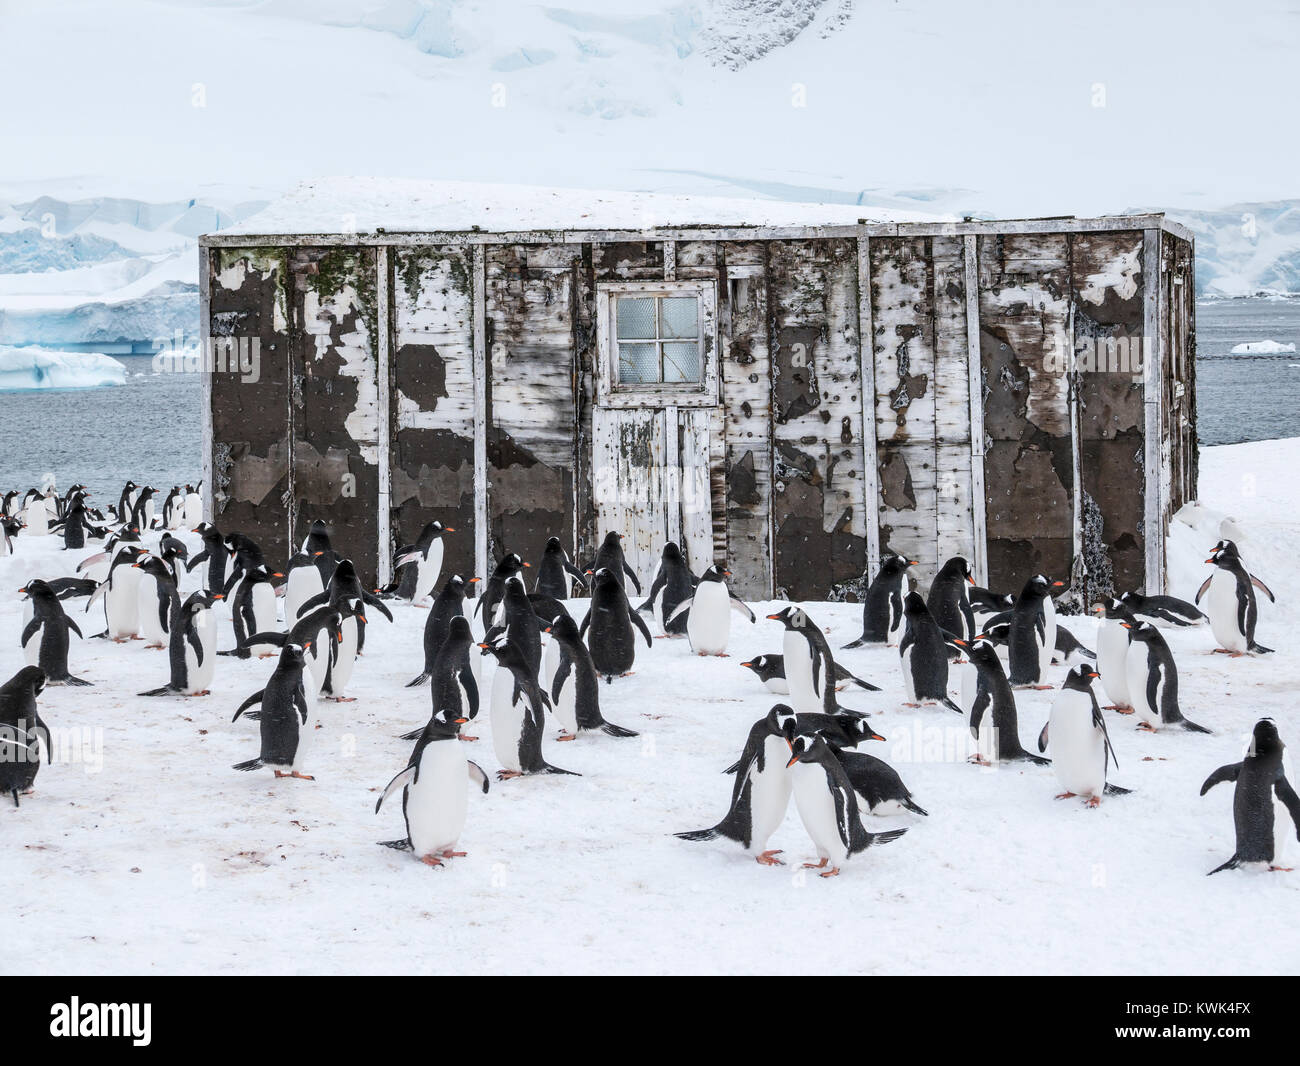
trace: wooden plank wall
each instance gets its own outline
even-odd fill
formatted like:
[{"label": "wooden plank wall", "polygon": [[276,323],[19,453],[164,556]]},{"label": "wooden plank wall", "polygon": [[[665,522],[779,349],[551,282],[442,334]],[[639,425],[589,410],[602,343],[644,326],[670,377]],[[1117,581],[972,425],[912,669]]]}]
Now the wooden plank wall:
[{"label": "wooden plank wall", "polygon": [[393,347],[390,397],[392,434],[391,457],[391,549],[413,542],[427,523],[436,519],[455,532],[444,537],[444,572],[468,578],[475,574],[473,325],[470,251],[463,247],[431,246],[393,249],[392,308]]},{"label": "wooden plank wall", "polygon": [[1198,470],[1197,466],[1194,259],[1192,244],[1172,234],[1161,232],[1161,306],[1163,373],[1167,417],[1165,431],[1170,447],[1170,492],[1165,502],[1169,517],[1187,502],[1197,497]]},{"label": "wooden plank wall", "polygon": [[773,505],[775,594],[792,599],[842,598],[860,592],[865,565],[866,527],[863,468],[860,346],[858,334],[857,242],[845,238],[770,242],[767,275],[773,385],[774,486]]},{"label": "wooden plank wall", "polygon": [[290,484],[289,326],[286,258],[281,249],[206,249],[209,260],[209,330],[218,359],[241,346],[258,360],[256,381],[223,369],[210,374],[214,524],[224,532],[241,532],[260,542],[269,562],[287,560],[290,529],[287,501]]}]

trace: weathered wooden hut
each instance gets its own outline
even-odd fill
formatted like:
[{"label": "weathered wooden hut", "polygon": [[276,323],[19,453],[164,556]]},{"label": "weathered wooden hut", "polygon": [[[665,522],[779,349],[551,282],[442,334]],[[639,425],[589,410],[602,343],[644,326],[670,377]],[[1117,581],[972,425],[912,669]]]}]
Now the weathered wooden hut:
[{"label": "weathered wooden hut", "polygon": [[609,528],[625,532],[628,559],[646,581],[666,538],[681,542],[694,569],[724,561],[741,595],[806,599],[853,597],[887,548],[919,558],[923,577],[951,554],[967,555],[981,581],[1010,590],[1036,571],[1067,579],[1086,596],[1111,589],[1163,589],[1166,521],[1196,490],[1192,235],[1160,215],[961,222],[866,220],[860,207],[550,191],[441,183],[340,181],[311,184],[242,225],[201,239],[202,317],[209,347],[204,410],[211,512],[218,524],[254,535],[282,557],[320,515],[367,578],[386,579],[394,549],[435,517],[451,528],[445,566],[480,575],[507,549],[535,559],[553,534],[584,562]]}]

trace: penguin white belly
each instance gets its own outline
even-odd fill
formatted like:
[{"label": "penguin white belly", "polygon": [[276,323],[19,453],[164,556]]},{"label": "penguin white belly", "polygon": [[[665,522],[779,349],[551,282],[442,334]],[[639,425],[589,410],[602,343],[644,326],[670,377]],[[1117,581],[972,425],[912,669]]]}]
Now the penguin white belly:
[{"label": "penguin white belly", "polygon": [[978,693],[978,672],[974,665],[967,660],[954,667],[959,676],[960,704],[964,713],[969,717]]},{"label": "penguin white belly", "polygon": [[807,640],[797,633],[787,629],[783,639],[783,658],[787,684],[791,704],[796,713],[820,713],[824,711],[820,686],[814,686],[810,650]]},{"label": "penguin white belly", "polygon": [[765,687],[770,691],[776,694],[781,694],[788,695],[790,690],[787,680],[783,677],[776,677],[774,676],[765,681]]},{"label": "penguin white belly", "polygon": [[[1082,692],[1062,691],[1053,707],[1049,727],[1050,755],[1058,780],[1065,791],[1081,796],[1102,796],[1105,784],[1105,746],[1102,733],[1092,723],[1091,701]],[[1068,706],[1060,706],[1061,701],[1066,701]]]},{"label": "penguin white belly", "polygon": [[1099,630],[1097,645],[1097,665],[1103,688],[1111,704],[1120,707],[1131,707],[1127,673],[1127,660],[1130,641],[1127,630],[1117,621],[1103,619]]},{"label": "penguin white belly", "polygon": [[417,561],[417,572],[415,592],[412,599],[413,604],[433,594],[441,572],[444,552],[444,546],[441,538],[437,538],[429,546],[427,557]]},{"label": "penguin white belly", "polygon": [[[308,686],[304,685],[304,694],[307,707],[307,718],[305,722],[299,717],[299,737],[291,770],[297,773],[306,773],[314,745],[319,717],[319,704],[317,696],[308,690]],[[298,709],[295,705],[293,714],[298,715]]]},{"label": "penguin white belly", "polygon": [[28,536],[44,536],[48,534],[49,530],[50,513],[46,503],[43,499],[34,499],[26,509],[25,515],[26,531]]},{"label": "penguin white belly", "polygon": [[[253,621],[247,635],[250,636],[258,632],[275,632],[278,628],[275,591],[268,582],[260,582],[251,589],[251,602]],[[250,646],[250,653],[255,656],[278,653],[279,649],[274,645],[260,643]]]},{"label": "penguin white belly", "polygon": [[324,590],[319,571],[314,565],[298,566],[289,571],[284,599],[286,629],[292,629],[299,616],[299,612],[303,604]]},{"label": "penguin white belly", "polygon": [[717,581],[701,581],[696,589],[687,620],[687,633],[692,649],[699,654],[720,655],[724,653],[729,639],[731,607],[729,594],[724,583]]},{"label": "penguin white belly", "polygon": [[519,754],[519,745],[523,727],[526,699],[522,694],[517,704],[511,704],[515,682],[510,670],[498,666],[493,677],[490,699],[489,715],[494,751],[504,769],[518,772],[522,770]]},{"label": "penguin white belly", "polygon": [[416,856],[422,858],[439,851],[454,848],[464,827],[468,802],[468,775],[467,760],[461,744],[452,739],[428,743],[421,754],[417,781],[407,787],[405,807],[409,838]]},{"label": "penguin white belly", "polygon": [[1234,575],[1217,567],[1212,577],[1205,601],[1205,612],[1209,617],[1213,635],[1220,646],[1229,652],[1244,652],[1248,650],[1246,636],[1242,631],[1238,619],[1237,581]]},{"label": "penguin white belly", "polygon": [[[1057,627],[1056,620],[1056,612],[1050,594],[1044,598],[1043,604],[1044,616],[1044,641],[1042,650],[1045,656],[1044,669],[1050,664],[1055,653],[1056,631]],[[1040,678],[1045,681],[1045,676]]]},{"label": "penguin white belly", "polygon": [[9,556],[12,552],[12,545],[10,539],[7,534],[0,530],[0,557]]},{"label": "penguin white belly", "polygon": [[117,566],[113,572],[112,585],[105,593],[105,610],[109,638],[120,639],[136,636],[140,626],[140,617],[138,593],[142,572],[134,567],[126,564]]},{"label": "penguin white belly", "polygon": [[190,695],[210,689],[215,668],[217,631],[216,622],[211,610],[204,610],[199,612],[194,621],[194,625],[203,653],[203,663],[198,663],[193,647],[186,641],[185,648],[187,688],[185,693]]},{"label": "penguin white belly", "polygon": [[558,641],[552,636],[544,636],[543,638],[546,642],[543,657],[540,682],[540,686],[545,693],[550,693],[555,675],[559,668],[561,657],[561,650]]},{"label": "penguin white belly", "polygon": [[144,638],[149,646],[164,646],[167,641],[167,635],[162,626],[160,619],[157,580],[152,574],[143,574],[138,583],[137,596],[139,607],[139,635]]},{"label": "penguin white belly", "polygon": [[667,634],[663,610],[663,596],[666,589],[661,589],[654,596],[651,602],[651,611],[657,627],[660,633]]},{"label": "penguin white belly", "polygon": [[900,653],[900,660],[903,676],[905,694],[909,703],[917,704],[916,688],[912,665],[912,658],[916,646],[914,643]]},{"label": "penguin white belly", "polygon": [[559,698],[554,704],[554,717],[559,727],[568,734],[576,736],[578,731],[576,715],[576,684],[571,673],[561,690]]},{"label": "penguin white belly", "polygon": [[337,658],[331,669],[330,676],[331,696],[342,697],[353,672],[358,644],[358,622],[356,617],[350,615],[343,619],[341,626],[342,640],[337,642]]},{"label": "penguin white belly", "polygon": [[799,816],[813,842],[819,858],[827,859],[832,866],[837,866],[847,859],[848,851],[839,834],[834,798],[829,786],[826,773],[820,765],[800,762],[793,767],[793,792]]},{"label": "penguin white belly", "polygon": [[790,757],[790,748],[783,737],[768,735],[764,741],[764,769],[760,772],[755,764],[751,774],[751,848],[760,853],[767,850],[767,843],[784,819],[788,807],[792,785],[791,775],[786,765]]},{"label": "penguin white belly", "polygon": [[1150,669],[1147,645],[1138,641],[1132,643],[1127,656],[1126,665],[1127,680],[1131,703],[1139,720],[1157,728],[1161,724],[1158,699],[1160,686],[1157,684],[1157,704],[1153,707],[1148,699],[1148,686]]},{"label": "penguin white belly", "polygon": [[[23,647],[24,659],[28,666],[39,666],[39,653],[44,633],[44,628],[42,624],[32,635]],[[28,618],[24,624],[24,631],[29,620]]]},{"label": "penguin white belly", "polygon": [[203,519],[203,508],[201,496],[197,493],[190,493],[185,498],[183,512],[184,524],[191,529],[200,524]]},{"label": "penguin white belly", "polygon": [[305,670],[304,687],[310,698],[320,693],[325,681],[328,667],[328,658],[330,654],[330,645],[335,639],[327,632],[321,632],[313,642],[312,647],[306,650],[304,657]]}]

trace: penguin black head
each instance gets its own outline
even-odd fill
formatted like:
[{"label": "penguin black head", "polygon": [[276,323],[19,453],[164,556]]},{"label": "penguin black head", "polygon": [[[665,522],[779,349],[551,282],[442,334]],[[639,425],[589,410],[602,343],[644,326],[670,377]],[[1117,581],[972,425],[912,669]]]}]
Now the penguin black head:
[{"label": "penguin black head", "polygon": [[1062,689],[1090,692],[1093,680],[1100,676],[1091,665],[1081,664],[1070,669],[1062,685]]},{"label": "penguin black head", "polygon": [[571,616],[566,613],[558,616],[553,620],[547,630],[564,643],[580,642],[580,635],[578,625]]},{"label": "penguin black head", "polygon": [[819,735],[806,733],[798,733],[791,743],[791,757],[787,763],[787,767],[791,767],[798,762],[815,762],[825,757],[830,751],[825,742]]},{"label": "penguin black head", "polygon": [[1265,718],[1258,721],[1253,730],[1249,751],[1250,756],[1266,756],[1279,752],[1284,749],[1285,745],[1281,739],[1274,721],[1270,718]]},{"label": "penguin black head", "polygon": [[1109,620],[1135,622],[1132,610],[1127,606],[1121,598],[1109,597],[1097,603],[1093,608],[1094,612]]},{"label": "penguin black head", "polygon": [[1240,559],[1240,553],[1234,541],[1224,539],[1219,541],[1211,551],[1209,557],[1204,561],[1226,569],[1231,569]]},{"label": "penguin black head", "polygon": [[35,603],[47,603],[58,600],[49,584],[43,580],[38,578],[31,580],[23,587],[17,591],[24,594]]},{"label": "penguin black head", "polygon": [[1161,639],[1155,626],[1149,623],[1134,620],[1121,622],[1123,626],[1129,630],[1131,639],[1145,643],[1151,643]]},{"label": "penguin black head", "polygon": [[459,574],[453,574],[444,585],[443,594],[458,594],[463,597],[465,592],[466,582]]},{"label": "penguin black head", "polygon": [[792,605],[784,608],[779,612],[766,616],[770,619],[782,622],[786,630],[798,630],[808,627],[811,623],[807,615],[801,608]]},{"label": "penguin black head", "polygon": [[285,643],[278,661],[278,667],[301,667],[304,663],[304,649],[301,645],[290,643]]},{"label": "penguin black head", "polygon": [[459,711],[449,708],[442,708],[432,715],[425,729],[426,735],[443,739],[456,736],[460,733],[462,725],[467,721]]},{"label": "penguin black head", "polygon": [[158,579],[170,579],[171,573],[164,562],[155,556],[143,555],[133,564],[134,568],[140,569],[146,573]]},{"label": "penguin black head", "polygon": [[562,546],[559,537],[551,536],[548,539],[545,549],[546,554],[552,554],[562,551]]},{"label": "penguin black head", "polygon": [[917,562],[909,559],[905,556],[896,553],[892,553],[882,558],[880,569],[882,573],[893,575],[904,573],[910,566],[916,566]]},{"label": "penguin black head", "polygon": [[731,576],[731,572],[717,564],[713,564],[703,572],[700,578],[701,581],[721,582],[725,582],[726,578]]},{"label": "penguin black head", "polygon": [[620,543],[623,537],[621,533],[614,531],[609,531],[604,539],[603,547],[616,548],[622,547]]},{"label": "penguin black head", "polygon": [[593,581],[594,587],[605,587],[618,584],[617,580],[611,571],[607,568],[601,567],[594,572],[593,577]]},{"label": "penguin black head", "polygon": [[904,599],[904,614],[913,616],[928,615],[929,611],[924,599],[917,591],[910,591]]},{"label": "penguin black head", "polygon": [[45,687],[47,682],[46,672],[37,666],[25,666],[3,685],[4,689],[10,692],[30,690],[33,696],[39,695]]},{"label": "penguin black head", "polygon": [[956,578],[963,579],[971,585],[975,584],[968,562],[963,556],[949,558],[943,565],[938,573],[937,578]]},{"label": "penguin black head", "polygon": [[211,609],[215,601],[211,592],[202,590],[192,593],[183,604],[183,611],[190,614],[194,614],[201,610]]},{"label": "penguin black head", "polygon": [[992,641],[981,635],[971,642],[958,639],[953,641],[963,648],[967,657],[978,669],[980,666],[989,667],[996,665],[1000,667],[1000,663],[995,646]]},{"label": "penguin black head", "polygon": [[456,615],[450,620],[447,639],[453,641],[463,641],[468,644],[472,639],[472,633],[469,622],[463,615]]},{"label": "penguin black head", "polygon": [[749,669],[764,683],[773,677],[783,672],[783,663],[777,660],[774,655],[762,654],[753,659],[738,664]]},{"label": "penguin black head", "polygon": [[529,563],[525,562],[516,552],[506,554],[497,565],[495,573],[501,577],[507,577],[517,573],[524,567],[530,567]]}]

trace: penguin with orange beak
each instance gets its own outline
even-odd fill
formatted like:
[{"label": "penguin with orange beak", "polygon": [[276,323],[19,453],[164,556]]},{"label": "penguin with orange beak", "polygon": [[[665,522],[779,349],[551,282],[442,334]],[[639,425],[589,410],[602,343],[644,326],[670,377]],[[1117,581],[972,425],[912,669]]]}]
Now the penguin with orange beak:
[{"label": "penguin with orange beak", "polygon": [[945,562],[932,581],[927,599],[927,607],[941,629],[956,636],[972,640],[977,632],[973,610],[968,591],[975,584],[967,560],[959,556],[950,558]]},{"label": "penguin with orange beak", "polygon": [[904,622],[903,598],[907,589],[908,569],[918,563],[895,552],[883,557],[880,567],[868,588],[863,607],[863,632],[861,636],[843,647],[848,650],[867,644],[885,644],[895,641],[902,630]]},{"label": "penguin with orange beak", "polygon": [[1050,741],[1053,767],[1063,790],[1056,799],[1083,797],[1088,807],[1100,806],[1102,796],[1126,794],[1129,790],[1109,783],[1106,776],[1109,763],[1117,764],[1103,714],[1091,686],[1098,674],[1088,666],[1080,665],[1071,669],[1053,701],[1049,719],[1039,736],[1038,751],[1044,753]]},{"label": "penguin with orange beak", "polygon": [[1154,732],[1163,725],[1179,725],[1192,732],[1211,733],[1208,729],[1184,717],[1179,707],[1179,688],[1177,667],[1169,646],[1157,628],[1147,622],[1122,623],[1129,630],[1132,641],[1126,660],[1127,683],[1133,707],[1139,719],[1138,729]]}]

